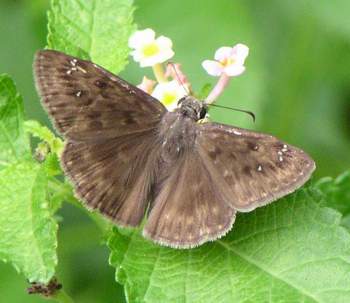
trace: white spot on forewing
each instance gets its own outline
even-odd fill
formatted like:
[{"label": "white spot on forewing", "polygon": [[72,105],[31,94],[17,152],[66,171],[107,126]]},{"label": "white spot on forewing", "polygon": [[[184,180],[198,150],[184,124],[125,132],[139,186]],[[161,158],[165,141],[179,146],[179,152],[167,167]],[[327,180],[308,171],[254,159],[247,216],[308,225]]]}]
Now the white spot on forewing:
[{"label": "white spot on forewing", "polygon": [[77,97],[80,97],[82,93],[82,91],[78,91],[76,94]]},{"label": "white spot on forewing", "polygon": [[258,165],[257,169],[258,171],[262,171],[262,166],[260,165]]},{"label": "white spot on forewing", "polygon": [[82,72],[86,74],[88,72],[82,68],[83,67],[77,66],[77,69]]},{"label": "white spot on forewing", "polygon": [[78,60],[74,59],[70,61],[70,63],[72,66],[76,66],[77,61]]},{"label": "white spot on forewing", "polygon": [[281,156],[279,156],[279,161],[282,162],[283,162],[283,157]]},{"label": "white spot on forewing", "polygon": [[277,151],[278,155],[282,156],[283,155],[282,151],[278,151],[278,153]]},{"label": "white spot on forewing", "polygon": [[67,70],[66,74],[70,75],[72,72],[72,70]]}]

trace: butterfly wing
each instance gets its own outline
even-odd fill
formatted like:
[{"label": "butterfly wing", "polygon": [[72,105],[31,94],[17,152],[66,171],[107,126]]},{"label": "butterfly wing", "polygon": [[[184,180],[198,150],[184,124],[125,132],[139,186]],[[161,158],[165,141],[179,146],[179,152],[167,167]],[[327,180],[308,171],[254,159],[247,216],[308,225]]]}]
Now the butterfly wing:
[{"label": "butterfly wing", "polygon": [[65,147],[62,157],[62,162],[65,172],[70,178],[74,186],[77,196],[87,203],[88,207],[93,209],[97,209],[116,223],[122,226],[137,226],[141,222],[150,199],[151,185],[153,181],[153,173],[156,154],[151,151],[156,147],[156,139],[153,133],[136,133],[132,135],[110,139],[99,142],[78,142],[68,141]]},{"label": "butterfly wing", "polygon": [[153,175],[153,163],[155,155],[150,149],[156,146],[156,130],[163,114],[167,112],[165,107],[158,101],[149,95],[93,63],[69,56],[60,52],[49,50],[45,50],[37,52],[34,63],[34,69],[37,88],[42,98],[44,106],[50,114],[57,129],[67,140],[61,160],[65,172],[73,182],[76,194],[91,208],[99,210],[119,224],[125,226],[135,226],[139,224],[143,217],[149,198]]},{"label": "butterfly wing", "polygon": [[154,128],[166,111],[165,107],[158,101],[146,93],[93,63],[70,56],[54,50],[42,50],[37,52],[34,62],[34,71],[37,89],[41,96],[44,106],[52,118],[57,130],[67,138],[77,140],[98,140],[106,138],[113,138]]},{"label": "butterfly wing", "polygon": [[163,182],[157,186],[159,188],[147,221],[143,231],[144,236],[160,244],[177,248],[185,248],[194,247],[210,240],[214,240],[225,234],[231,228],[235,218],[235,211],[223,197],[216,186],[216,180],[212,179],[198,153],[194,150],[192,151],[183,153],[176,161],[170,170],[165,167],[162,171],[168,175],[162,178]]},{"label": "butterfly wing", "polygon": [[200,154],[205,163],[207,168],[219,189],[230,201],[231,207],[243,212],[252,210],[275,200],[295,190],[306,182],[310,177],[315,168],[315,163],[306,153],[295,147],[280,141],[273,136],[215,123],[205,123],[198,125],[197,145]]}]

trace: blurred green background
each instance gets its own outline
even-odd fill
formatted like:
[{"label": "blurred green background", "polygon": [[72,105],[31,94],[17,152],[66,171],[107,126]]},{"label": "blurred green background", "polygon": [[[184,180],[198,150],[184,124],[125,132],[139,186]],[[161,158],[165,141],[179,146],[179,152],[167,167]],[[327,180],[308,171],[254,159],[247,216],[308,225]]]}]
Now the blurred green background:
[{"label": "blurred green background", "polygon": [[[233,81],[219,101],[219,104],[253,110],[257,116],[257,121],[254,125],[247,115],[217,108],[211,112],[212,118],[217,121],[270,133],[307,151],[317,161],[316,177],[336,175],[350,167],[350,24],[349,20],[350,4],[349,0],[307,0],[261,1],[255,0],[179,1],[161,0],[154,1],[140,0],[135,2],[137,7],[135,18],[140,29],[150,27],[158,33],[170,37],[173,41],[176,54],[174,61],[182,63],[184,70],[197,91],[208,82],[214,83],[216,79],[207,75],[200,65],[204,59],[211,59],[218,47],[242,42],[250,47],[246,73]],[[114,283],[114,269],[108,266],[108,254],[97,228],[81,210],[65,205],[59,214],[62,220],[59,235],[59,254],[58,277],[69,294],[78,302],[125,302],[122,287]],[[8,73],[14,78],[24,98],[27,117],[47,124],[48,120],[40,104],[34,88],[31,66],[34,52],[45,46],[46,32],[46,11],[49,6],[48,1],[0,0],[0,73]],[[43,298],[25,295],[26,281],[9,265],[0,263],[0,302],[45,302]],[[134,62],[120,75],[135,84],[139,83],[144,73],[149,74],[149,70],[141,70]]]}]

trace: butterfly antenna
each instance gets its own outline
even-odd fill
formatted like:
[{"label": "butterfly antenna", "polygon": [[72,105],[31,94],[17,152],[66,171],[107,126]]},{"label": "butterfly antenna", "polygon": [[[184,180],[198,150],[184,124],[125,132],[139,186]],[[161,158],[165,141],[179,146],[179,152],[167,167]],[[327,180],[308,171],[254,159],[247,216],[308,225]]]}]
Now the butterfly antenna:
[{"label": "butterfly antenna", "polygon": [[172,62],[168,62],[167,64],[171,66],[174,71],[175,74],[178,82],[180,83],[186,94],[187,95],[188,95],[189,97],[190,93],[186,87],[185,86],[181,79],[181,77],[179,75],[174,63]]},{"label": "butterfly antenna", "polygon": [[208,104],[208,106],[212,106],[220,108],[228,109],[241,112],[245,113],[251,116],[253,120],[253,122],[255,122],[255,118],[256,118],[254,113],[250,111],[240,109],[236,108],[235,108],[224,106],[213,104]]}]

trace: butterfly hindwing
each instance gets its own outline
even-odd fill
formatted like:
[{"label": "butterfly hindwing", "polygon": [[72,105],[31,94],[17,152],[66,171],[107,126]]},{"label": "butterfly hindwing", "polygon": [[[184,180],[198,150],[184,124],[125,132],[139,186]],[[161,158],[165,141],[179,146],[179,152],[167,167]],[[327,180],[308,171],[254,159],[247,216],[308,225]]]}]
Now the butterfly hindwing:
[{"label": "butterfly hindwing", "polygon": [[222,192],[230,198],[230,205],[240,211],[249,211],[273,201],[295,190],[306,182],[315,168],[315,163],[307,154],[300,149],[280,141],[272,136],[230,126],[213,123],[204,123],[199,125],[197,140],[199,152],[205,161],[208,171]]},{"label": "butterfly hindwing", "polygon": [[216,180],[212,179],[208,173],[204,164],[198,153],[194,150],[190,151],[186,151],[182,154],[176,160],[170,171],[165,172],[168,176],[158,185],[159,189],[156,196],[143,232],[145,236],[160,244],[178,248],[185,248],[194,247],[210,240],[214,240],[225,234],[232,226],[234,221],[236,212],[229,204],[221,194],[216,186]]},{"label": "butterfly hindwing", "polygon": [[43,104],[52,118],[55,125],[59,132],[67,138],[82,141],[116,137],[153,128],[159,123],[161,117],[166,111],[165,107],[158,101],[146,93],[93,63],[73,57],[57,51],[49,50],[38,51],[34,61],[34,70],[37,88],[42,98]]}]

